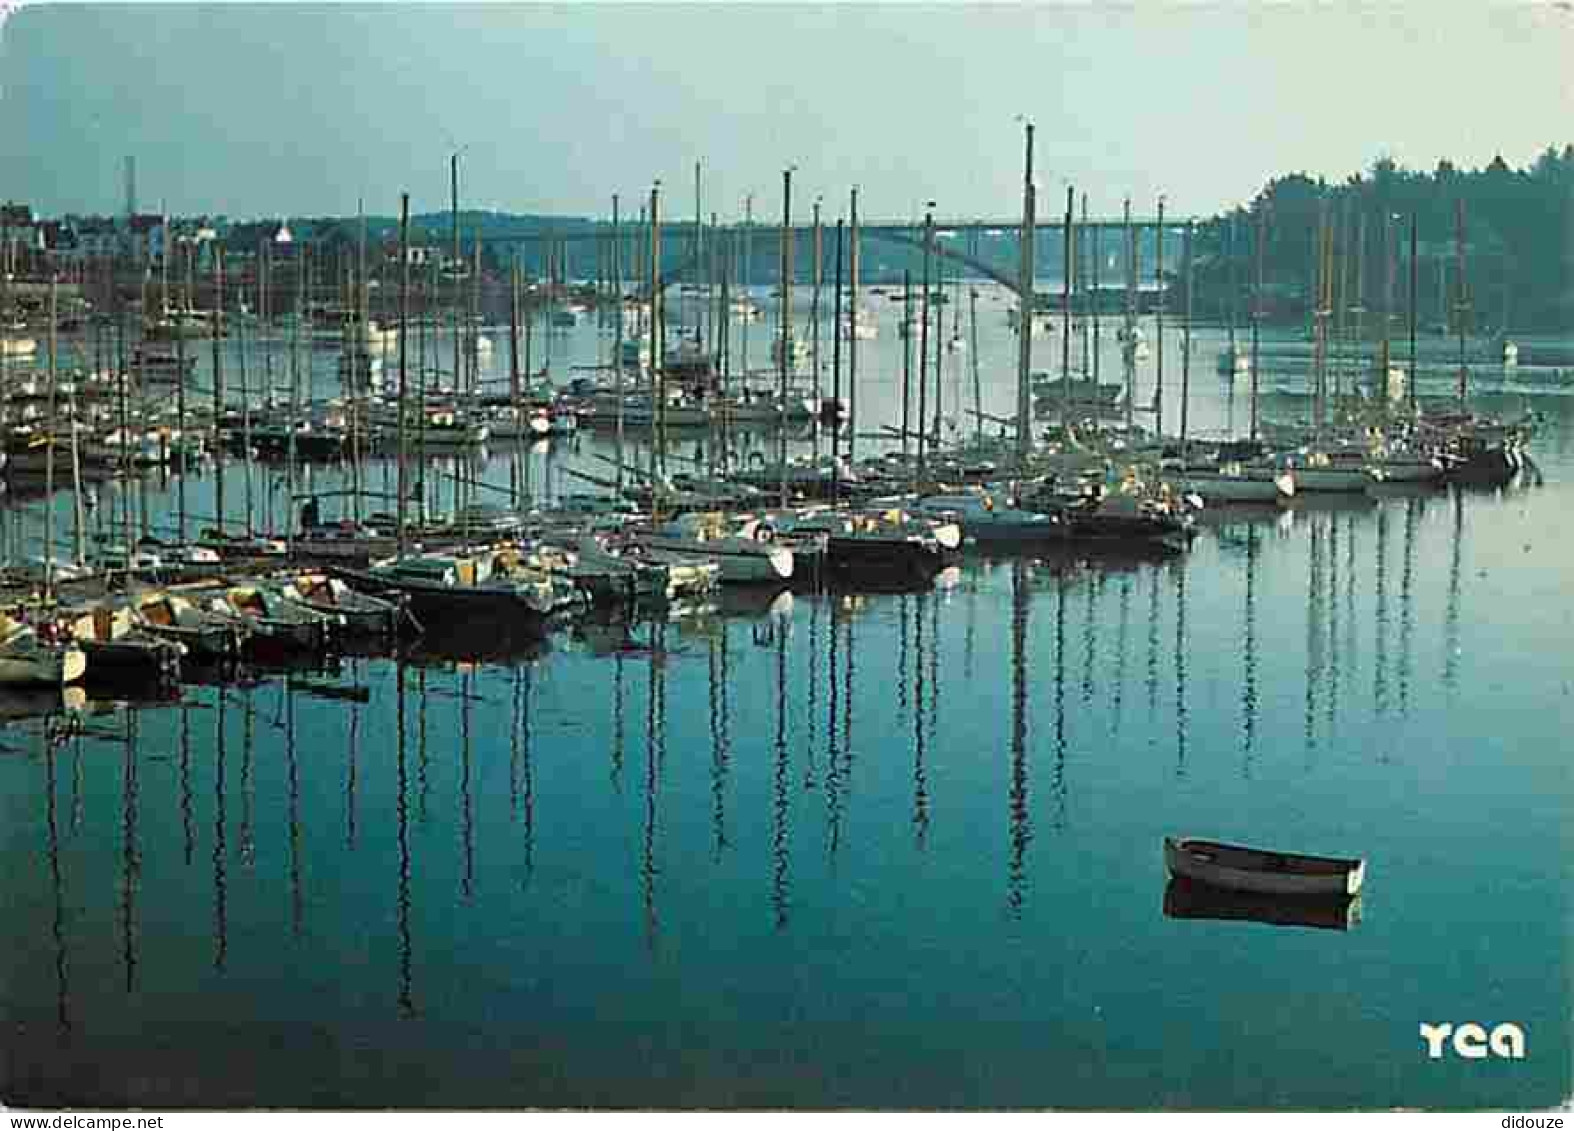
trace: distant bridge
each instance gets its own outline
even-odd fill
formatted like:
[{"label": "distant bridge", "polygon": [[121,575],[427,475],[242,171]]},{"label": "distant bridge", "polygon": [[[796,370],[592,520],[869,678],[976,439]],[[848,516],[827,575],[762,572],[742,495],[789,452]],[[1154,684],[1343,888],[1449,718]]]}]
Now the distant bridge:
[{"label": "distant bridge", "polygon": [[[1012,261],[1020,254],[1014,249],[1020,238],[1020,216],[1012,219],[969,218],[933,220],[933,252],[938,261],[962,265],[1016,293],[1018,289],[1018,272],[1014,261],[1008,265],[979,255],[980,238],[1010,241]],[[659,280],[663,289],[696,271],[694,220],[679,219],[662,222],[660,257],[673,265],[664,269]],[[761,249],[779,249],[783,231],[782,224],[735,223],[722,227],[701,226],[701,239],[706,245],[721,238],[735,251],[741,237],[751,242],[750,262],[757,262]],[[487,244],[559,246],[591,244],[606,247],[613,238],[610,223],[599,223],[594,227],[556,233],[549,231],[487,239]],[[863,221],[859,223],[859,243],[865,240],[923,250],[925,226],[922,219]],[[648,234],[633,220],[620,225],[620,239],[629,250],[628,261],[643,262],[648,255]],[[1104,217],[1073,218],[1078,230],[1124,230],[1127,224],[1125,217]],[[1040,240],[1057,240],[1064,223],[1064,213],[1038,217],[1036,234]],[[1157,215],[1132,216],[1130,226],[1138,233],[1158,229]],[[1175,235],[1184,228],[1186,217],[1165,216],[1165,231]],[[812,236],[814,225],[799,223],[787,227],[797,237]],[[835,232],[835,224],[821,227],[827,243]],[[964,232],[969,238],[963,242],[955,237]]]}]

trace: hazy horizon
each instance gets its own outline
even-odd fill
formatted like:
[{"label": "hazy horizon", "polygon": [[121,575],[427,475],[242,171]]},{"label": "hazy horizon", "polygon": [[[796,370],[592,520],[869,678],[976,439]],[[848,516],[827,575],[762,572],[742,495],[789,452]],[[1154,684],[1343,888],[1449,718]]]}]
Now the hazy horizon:
[{"label": "hazy horizon", "polygon": [[616,191],[631,211],[658,178],[670,216],[693,215],[693,162],[703,162],[702,211],[736,220],[752,192],[757,218],[781,216],[781,170],[795,164],[793,215],[802,219],[822,194],[826,216],[844,215],[853,184],[867,217],[913,216],[931,199],[940,215],[1008,217],[1020,211],[1023,114],[1036,123],[1040,215],[1059,214],[1067,182],[1089,195],[1094,213],[1116,213],[1126,195],[1146,214],[1162,192],[1173,215],[1208,215],[1248,199],[1271,177],[1297,171],[1340,181],[1387,154],[1408,167],[1483,166],[1499,154],[1517,168],[1570,137],[1574,87],[1561,78],[1574,41],[1574,17],[1560,5],[1353,7],[861,5],[549,5],[90,5],[23,8],[7,21],[0,44],[0,194],[48,213],[118,213],[124,207],[123,157],[137,156],[139,206],[241,218],[308,215],[393,214],[406,190],[417,213],[447,208],[447,154],[462,146],[461,207],[556,215],[605,215]]}]

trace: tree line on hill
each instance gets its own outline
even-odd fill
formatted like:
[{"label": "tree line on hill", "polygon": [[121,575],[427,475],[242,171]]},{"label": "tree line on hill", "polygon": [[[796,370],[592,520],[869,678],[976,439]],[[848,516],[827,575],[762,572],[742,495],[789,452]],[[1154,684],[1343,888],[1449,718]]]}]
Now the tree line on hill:
[{"label": "tree line on hill", "polygon": [[[1334,251],[1331,275],[1341,308],[1363,305],[1374,323],[1386,308],[1408,319],[1410,287],[1410,227],[1413,217],[1417,231],[1417,320],[1428,327],[1455,326],[1454,311],[1461,311],[1471,333],[1574,331],[1574,144],[1560,150],[1550,147],[1526,168],[1513,169],[1499,156],[1482,169],[1466,170],[1442,160],[1431,173],[1407,169],[1386,156],[1339,184],[1297,173],[1271,179],[1249,203],[1212,219],[1197,232],[1194,262],[1195,310],[1199,316],[1249,318],[1257,266],[1257,240],[1261,230],[1265,320],[1308,319],[1315,278],[1319,224],[1327,223]],[[1456,239],[1460,205],[1463,209],[1463,239]],[[1458,250],[1463,242],[1463,294]]]}]

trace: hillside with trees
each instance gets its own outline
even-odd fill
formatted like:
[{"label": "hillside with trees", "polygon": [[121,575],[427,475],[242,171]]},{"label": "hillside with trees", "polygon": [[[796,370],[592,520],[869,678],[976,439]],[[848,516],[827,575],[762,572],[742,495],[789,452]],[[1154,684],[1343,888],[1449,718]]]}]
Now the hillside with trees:
[{"label": "hillside with trees", "polygon": [[1374,317],[1391,307],[1397,317],[1408,319],[1410,284],[1410,222],[1414,216],[1419,234],[1416,261],[1418,322],[1429,330],[1453,325],[1451,311],[1461,308],[1456,233],[1456,211],[1462,202],[1466,326],[1474,333],[1574,332],[1574,144],[1560,150],[1550,147],[1525,169],[1513,169],[1500,156],[1482,169],[1463,170],[1444,160],[1431,173],[1409,170],[1386,157],[1340,184],[1293,173],[1270,181],[1249,204],[1210,221],[1199,234],[1195,272],[1196,312],[1204,318],[1249,318],[1259,222],[1266,232],[1263,247],[1265,321],[1307,319],[1320,217],[1329,225],[1335,256],[1332,278],[1343,297],[1335,302],[1347,311],[1359,301]]}]

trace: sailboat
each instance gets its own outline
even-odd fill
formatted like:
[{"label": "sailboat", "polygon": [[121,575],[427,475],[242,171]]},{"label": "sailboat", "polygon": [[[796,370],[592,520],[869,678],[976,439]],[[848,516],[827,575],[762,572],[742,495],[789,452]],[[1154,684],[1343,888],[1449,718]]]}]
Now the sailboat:
[{"label": "sailboat", "polygon": [[720,581],[730,584],[786,583],[794,575],[794,555],[790,550],[774,544],[772,528],[761,524],[746,525],[738,534],[730,530],[720,512],[693,512],[646,530],[631,532],[630,539],[645,550],[648,557],[656,561],[688,561],[696,558],[713,561],[720,567]]},{"label": "sailboat", "polygon": [[0,613],[0,686],[64,685],[81,679],[87,671],[87,658],[83,651],[74,644],[55,645],[42,641],[33,627]]},{"label": "sailboat", "polygon": [[465,623],[496,628],[521,627],[530,632],[545,632],[550,616],[583,602],[581,592],[567,580],[522,564],[518,552],[510,549],[460,550],[414,554],[375,565],[365,572],[337,570],[350,584],[384,596],[396,595],[407,600],[415,617],[425,625]]}]

